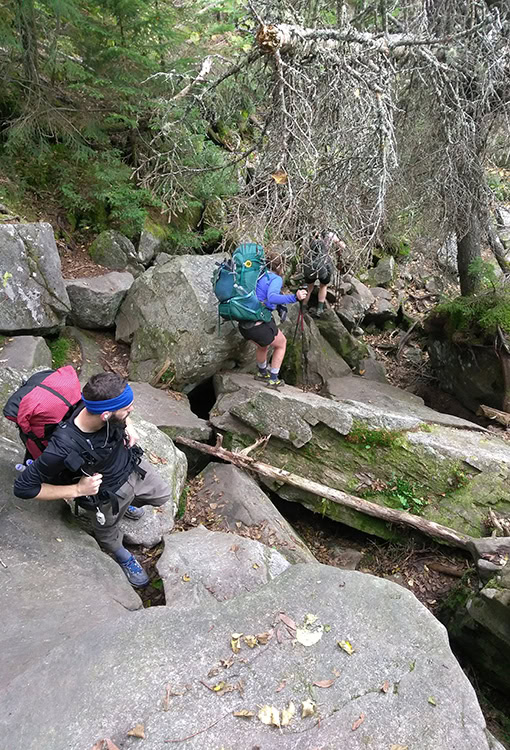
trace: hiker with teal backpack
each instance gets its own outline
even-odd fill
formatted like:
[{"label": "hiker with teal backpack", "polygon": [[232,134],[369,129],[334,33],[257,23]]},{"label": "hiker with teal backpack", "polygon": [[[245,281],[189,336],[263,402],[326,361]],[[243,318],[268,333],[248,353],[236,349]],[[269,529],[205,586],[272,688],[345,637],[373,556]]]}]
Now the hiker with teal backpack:
[{"label": "hiker with teal backpack", "polygon": [[[218,313],[223,319],[238,322],[239,331],[244,339],[255,342],[256,350],[257,373],[255,379],[264,383],[270,388],[277,388],[285,384],[278,376],[285,354],[287,341],[285,336],[278,328],[273,316],[275,308],[279,313],[281,321],[285,320],[286,313],[285,305],[301,301],[306,297],[306,290],[299,290],[294,294],[281,294],[283,282],[281,276],[269,269],[264,254],[263,246],[254,243],[246,243],[236,248],[231,260],[227,260],[220,264],[213,277],[213,289],[219,301]],[[268,351],[270,346],[274,347],[270,366],[268,366]]]}]

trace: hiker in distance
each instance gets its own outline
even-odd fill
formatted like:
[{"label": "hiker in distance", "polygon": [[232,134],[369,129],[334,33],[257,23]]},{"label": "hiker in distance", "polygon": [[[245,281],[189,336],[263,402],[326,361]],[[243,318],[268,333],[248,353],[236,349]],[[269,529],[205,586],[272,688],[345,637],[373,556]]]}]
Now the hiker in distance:
[{"label": "hiker in distance", "polygon": [[303,260],[303,276],[308,289],[305,301],[308,305],[316,281],[319,280],[318,303],[315,315],[320,318],[324,311],[328,285],[336,269],[337,261],[333,256],[346,248],[346,244],[333,232],[329,230],[324,230],[317,236],[312,238],[304,253]]},{"label": "hiker in distance", "polygon": [[18,498],[45,501],[61,499],[73,499],[83,508],[91,520],[95,537],[104,551],[112,554],[133,586],[142,587],[148,584],[149,578],[134,556],[123,546],[123,536],[118,524],[124,516],[138,521],[144,514],[143,505],[161,506],[170,499],[171,489],[154,468],[142,458],[143,450],[136,445],[137,435],[130,422],[129,416],[133,409],[133,392],[125,379],[114,373],[105,372],[93,376],[83,388],[81,401],[72,416],[56,428],[44,452],[17,477],[13,492]]},{"label": "hiker in distance", "polygon": [[[285,335],[279,330],[272,314],[269,322],[259,321],[240,321],[238,326],[241,334],[246,340],[253,341],[256,345],[256,360],[258,371],[254,379],[264,382],[268,388],[277,388],[285,383],[279,377],[279,372],[284,359],[287,342]],[[260,303],[272,313],[277,308],[282,322],[286,316],[285,307],[281,312],[280,307],[306,299],[306,290],[302,289],[297,290],[296,294],[281,294],[283,279],[275,270],[280,270],[279,262],[275,260],[268,263],[270,269],[261,274],[257,282],[255,292]],[[268,366],[268,350],[271,345],[273,350],[270,366]]]}]

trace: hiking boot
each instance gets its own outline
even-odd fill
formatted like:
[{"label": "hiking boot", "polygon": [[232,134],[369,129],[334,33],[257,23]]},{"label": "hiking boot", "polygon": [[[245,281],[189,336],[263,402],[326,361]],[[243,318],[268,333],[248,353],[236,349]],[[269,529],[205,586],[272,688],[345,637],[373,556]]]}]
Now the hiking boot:
[{"label": "hiking boot", "polygon": [[259,371],[254,377],[254,380],[257,381],[266,383],[270,378],[270,374],[267,370],[265,374],[263,374]]},{"label": "hiking boot", "polygon": [[266,383],[266,387],[268,388],[277,389],[280,387],[285,385],[285,381],[282,379],[277,379],[275,380],[270,378]]},{"label": "hiking boot", "polygon": [[119,562],[119,564],[125,573],[129,581],[132,586],[141,588],[147,586],[149,582],[149,577],[142,567],[132,554],[125,562]]},{"label": "hiking boot", "polygon": [[136,507],[130,505],[125,512],[124,517],[133,520],[139,520],[145,513],[145,509]]}]

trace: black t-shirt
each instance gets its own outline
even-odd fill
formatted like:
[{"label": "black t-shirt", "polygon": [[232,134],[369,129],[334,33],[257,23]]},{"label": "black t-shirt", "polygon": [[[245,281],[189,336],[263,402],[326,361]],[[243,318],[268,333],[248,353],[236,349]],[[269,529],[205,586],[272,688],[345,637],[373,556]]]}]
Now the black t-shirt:
[{"label": "black t-shirt", "polygon": [[41,489],[41,484],[64,485],[76,483],[85,472],[94,474],[94,466],[90,456],[82,468],[72,471],[66,467],[65,462],[69,455],[71,444],[78,454],[83,455],[84,451],[78,444],[74,444],[70,439],[75,433],[82,444],[85,440],[97,458],[102,462],[110,455],[111,459],[100,471],[103,475],[101,490],[117,491],[131,474],[133,467],[131,450],[128,446],[123,429],[118,427],[112,428],[106,426],[94,433],[82,432],[73,421],[79,411],[63,426],[59,426],[56,430],[43,454],[38,458],[19,475],[14,484],[14,496],[24,499],[36,498]]}]

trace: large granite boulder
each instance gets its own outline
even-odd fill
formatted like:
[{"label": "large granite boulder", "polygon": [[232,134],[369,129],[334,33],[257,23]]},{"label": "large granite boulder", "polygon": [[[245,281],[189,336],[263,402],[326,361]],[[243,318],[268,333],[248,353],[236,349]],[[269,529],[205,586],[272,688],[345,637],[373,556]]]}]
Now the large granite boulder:
[{"label": "large granite boulder", "polygon": [[[254,454],[262,461],[334,488],[390,507],[419,513],[424,517],[475,537],[485,537],[485,523],[489,508],[503,514],[510,513],[510,446],[474,423],[434,411],[424,406],[422,399],[392,386],[354,376],[329,380],[328,385],[329,399],[288,386],[274,393],[244,375],[224,375],[215,378],[218,398],[210,416],[211,423],[225,435],[225,445],[235,449],[246,447],[260,435],[271,435],[271,439]],[[264,479],[265,484],[284,499],[300,502],[307,507],[360,530],[386,538],[399,538],[399,530],[381,521],[276,480]]]},{"label": "large granite boulder", "polygon": [[[333,344],[324,337],[314,321],[308,314],[303,317],[303,330],[298,320],[299,310],[299,304],[289,306],[289,311],[287,319],[280,327],[287,339],[287,348],[281,371],[281,375],[285,381],[293,385],[309,385],[323,386],[329,377],[340,377],[351,373],[351,369],[339,352],[341,346]],[[254,351],[252,357],[252,369],[254,366]]]},{"label": "large granite boulder", "polygon": [[369,282],[371,286],[378,287],[387,287],[393,282],[396,270],[394,256],[387,256],[380,259],[376,266],[370,269],[369,276]]},{"label": "large granite boulder", "polygon": [[175,389],[179,389],[205,380],[223,367],[231,365],[243,349],[243,340],[236,327],[226,322],[218,332],[217,301],[212,290],[211,278],[218,262],[224,260],[222,255],[205,256],[179,256],[162,265],[152,267],[135,281],[121,307],[117,319],[116,339],[132,344],[129,370],[131,379],[141,381],[151,381],[167,363],[165,376]]},{"label": "large granite boulder", "polygon": [[166,601],[173,611],[187,610],[194,604],[206,609],[211,599],[221,602],[232,599],[267,583],[285,570],[290,564],[279,552],[266,546],[258,541],[218,531],[209,531],[203,525],[174,535],[165,539],[165,548],[157,564],[157,569],[163,581]]},{"label": "large granite boulder", "polygon": [[0,332],[8,334],[29,334],[42,335],[55,332],[64,325],[66,316],[70,311],[70,304],[61,273],[61,263],[51,225],[46,223],[34,224],[9,224],[0,226]]},{"label": "large granite boulder", "polygon": [[43,337],[26,335],[28,336],[18,336],[7,339],[4,344],[0,347],[0,362],[1,366],[24,371],[29,370],[34,371],[48,369],[52,369],[52,354]]},{"label": "large granite boulder", "polygon": [[245,472],[230,464],[209,463],[199,476],[199,484],[195,496],[196,502],[204,507],[208,507],[215,516],[215,530],[228,531],[260,540],[266,546],[276,549],[291,563],[304,562],[316,562],[315,558],[303,541],[255,481]]},{"label": "large granite boulder", "polygon": [[369,349],[365,344],[354,337],[347,329],[338,316],[331,308],[327,308],[320,317],[315,321],[321,334],[335,351],[339,354],[352,370],[359,374],[360,364],[363,360],[369,356]]},{"label": "large granite boulder", "polygon": [[133,276],[137,276],[144,271],[144,267],[140,260],[133,244],[130,240],[119,232],[114,230],[108,230],[100,233],[91,245],[89,249],[89,255],[97,264],[113,270],[122,271],[129,271]]},{"label": "large granite boulder", "polygon": [[[12,489],[15,478],[15,465],[24,459],[20,442],[0,436],[0,581],[2,612],[2,626],[0,630],[0,693],[7,691],[20,675],[37,670],[51,650],[70,642],[80,641],[89,630],[102,623],[111,633],[115,622],[129,611],[141,607],[141,601],[128,582],[118,564],[101,551],[92,537],[80,529],[64,501],[42,502],[13,498]],[[2,743],[8,748],[11,744],[1,730]],[[20,725],[17,729],[21,738],[23,733]],[[7,723],[14,729],[8,718]]]},{"label": "large granite boulder", "polygon": [[185,394],[177,393],[169,393],[163,390],[153,387],[147,383],[132,382],[131,386],[134,394],[137,412],[147,421],[157,426],[160,430],[173,439],[180,436],[204,442],[208,442],[212,436],[212,429],[206,420],[200,418],[191,411],[189,401]]},{"label": "large granite boulder", "polygon": [[430,336],[427,347],[431,364],[438,379],[441,389],[452,394],[471,411],[476,412],[481,404],[502,410],[505,390],[501,361],[493,346],[481,346],[473,347],[456,345],[444,337],[437,338]]},{"label": "large granite boulder", "polygon": [[[194,750],[264,748],[307,750],[315,747],[385,750],[394,748],[494,750],[501,747],[489,733],[471,685],[452,654],[445,629],[410,592],[390,582],[353,571],[342,571],[317,564],[293,565],[264,586],[222,604],[210,597],[208,606],[183,608],[176,617],[171,607],[158,607],[118,617],[114,627],[108,621],[51,649],[0,692],[0,729],[3,745],[10,750],[39,750],[51,743],[51,750],[89,750],[104,737],[126,750],[161,750],[168,742],[185,743]],[[287,707],[291,701],[297,710],[288,724],[279,729],[256,718],[262,706]],[[127,734],[137,723],[143,724],[145,740]],[[338,646],[341,641],[350,641],[353,649],[351,656]],[[303,716],[302,704],[306,701],[311,715]],[[248,717],[234,713],[248,711]]]},{"label": "large granite boulder", "polygon": [[134,278],[131,273],[112,272],[101,276],[68,280],[65,283],[72,309],[70,316],[75,325],[87,329],[100,329],[113,327],[117,313],[122,302],[133,282]]}]

